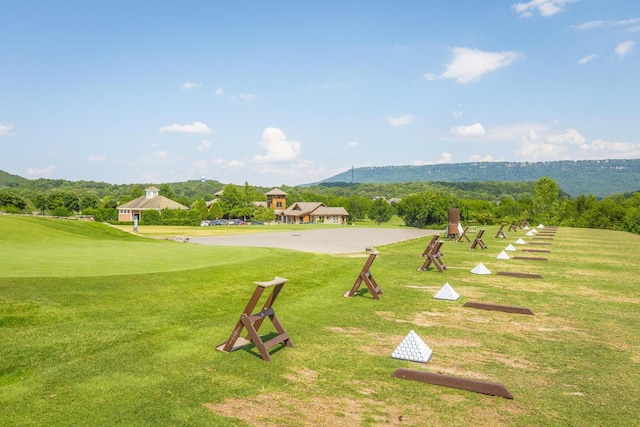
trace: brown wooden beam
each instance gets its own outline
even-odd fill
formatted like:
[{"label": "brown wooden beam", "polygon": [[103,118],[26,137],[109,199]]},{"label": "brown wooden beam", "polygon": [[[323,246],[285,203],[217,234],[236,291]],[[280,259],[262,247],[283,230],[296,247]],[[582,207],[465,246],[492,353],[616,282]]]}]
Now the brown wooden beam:
[{"label": "brown wooden beam", "polygon": [[492,311],[499,311],[511,313],[532,315],[534,314],[529,308],[523,307],[509,306],[494,304],[486,303],[470,302],[466,302],[462,307],[467,307],[480,309]]},{"label": "brown wooden beam", "polygon": [[548,261],[547,258],[537,257],[518,256],[515,256],[511,258],[515,260],[521,260],[540,261]]},{"label": "brown wooden beam", "polygon": [[497,271],[497,275],[504,276],[516,277],[521,278],[538,278],[542,279],[543,277],[539,274],[530,273],[512,272],[499,271],[498,273]]},{"label": "brown wooden beam", "polygon": [[391,376],[397,378],[425,382],[431,384],[490,395],[503,397],[509,399],[513,399],[513,395],[502,384],[450,376],[421,371],[412,370],[403,368],[398,368]]}]

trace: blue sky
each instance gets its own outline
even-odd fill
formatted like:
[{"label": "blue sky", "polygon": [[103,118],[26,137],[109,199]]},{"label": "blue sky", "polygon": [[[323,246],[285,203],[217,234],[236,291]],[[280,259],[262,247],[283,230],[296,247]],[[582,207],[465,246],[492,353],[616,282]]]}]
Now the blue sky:
[{"label": "blue sky", "polygon": [[533,161],[623,158],[640,158],[640,4],[637,0],[427,1],[163,1],[58,1],[0,0],[0,169],[24,177],[103,181],[113,183],[160,183],[205,178],[229,183],[269,186],[308,184],[354,167],[495,161]]}]

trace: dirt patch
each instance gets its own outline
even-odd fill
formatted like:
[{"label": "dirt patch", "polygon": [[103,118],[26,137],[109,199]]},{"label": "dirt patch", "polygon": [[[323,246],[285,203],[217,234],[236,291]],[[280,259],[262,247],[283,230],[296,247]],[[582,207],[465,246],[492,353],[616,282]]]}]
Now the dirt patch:
[{"label": "dirt patch", "polygon": [[310,384],[316,381],[318,377],[318,373],[311,369],[305,367],[297,369],[292,369],[291,373],[284,375],[285,379],[294,382],[299,383]]},{"label": "dirt patch", "polygon": [[352,328],[332,327],[326,327],[324,329],[330,332],[345,334],[345,335],[352,336],[360,335],[366,333],[367,333],[367,331],[361,328]]},{"label": "dirt patch", "polygon": [[365,419],[368,425],[381,426],[412,426],[423,425],[425,418],[414,415],[418,411],[410,408],[402,408],[389,405],[369,399],[361,400],[334,397],[328,398],[315,397],[308,400],[303,400],[291,395],[283,393],[272,393],[241,399],[231,398],[219,403],[205,403],[203,406],[221,416],[239,419],[250,425],[264,427],[289,426],[325,426],[350,427],[362,424]]},{"label": "dirt patch", "polygon": [[517,368],[519,369],[528,370],[532,369],[533,363],[525,359],[508,358],[499,354],[495,359],[499,362],[511,367]]}]

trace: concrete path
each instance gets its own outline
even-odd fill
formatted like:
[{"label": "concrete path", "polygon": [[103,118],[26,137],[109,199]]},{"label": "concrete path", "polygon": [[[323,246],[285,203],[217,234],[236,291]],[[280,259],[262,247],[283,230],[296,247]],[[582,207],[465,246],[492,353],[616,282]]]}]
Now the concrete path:
[{"label": "concrete path", "polygon": [[269,247],[298,250],[308,252],[337,254],[363,252],[369,247],[382,246],[441,233],[437,230],[428,230],[393,228],[331,228],[331,226],[320,226],[315,230],[310,230],[275,232],[268,232],[251,234],[216,236],[196,236],[190,237],[190,242],[207,245]]}]

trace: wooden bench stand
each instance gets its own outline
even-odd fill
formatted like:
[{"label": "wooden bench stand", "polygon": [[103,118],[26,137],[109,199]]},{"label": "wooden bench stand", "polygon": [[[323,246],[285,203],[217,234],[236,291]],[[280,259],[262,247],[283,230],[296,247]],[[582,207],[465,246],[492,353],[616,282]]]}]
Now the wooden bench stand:
[{"label": "wooden bench stand", "polygon": [[353,286],[350,291],[347,292],[342,296],[347,297],[351,297],[355,296],[358,290],[362,283],[365,283],[371,294],[374,299],[379,299],[379,295],[383,293],[370,271],[370,268],[379,252],[377,250],[373,250],[370,254]]},{"label": "wooden bench stand", "polygon": [[[268,349],[278,344],[283,343],[288,347],[294,347],[289,335],[283,328],[272,307],[283,286],[289,280],[281,277],[275,277],[272,281],[266,282],[254,282],[257,286],[249,302],[240,317],[228,340],[217,346],[216,349],[228,353],[239,349],[251,343],[257,348],[262,358],[267,361],[272,361]],[[275,328],[278,334],[264,343],[258,331],[266,317],[270,320]],[[271,293],[267,298],[261,310],[253,315],[251,313],[259,301],[265,289],[273,287]],[[240,336],[245,327],[247,331],[247,338],[241,338]]]},{"label": "wooden bench stand", "polygon": [[483,249],[487,249],[487,245],[483,242],[482,237],[485,231],[485,229],[480,229],[473,242],[471,246],[470,245],[470,249],[474,249],[478,246],[480,246],[482,250]]},{"label": "wooden bench stand", "polygon": [[512,222],[509,227],[508,230],[510,232],[512,231],[517,232],[517,225],[514,223],[516,222]]},{"label": "wooden bench stand", "polygon": [[496,232],[495,238],[507,238],[506,234],[504,233],[503,228],[507,225],[504,223],[502,223],[497,233]]},{"label": "wooden bench stand", "polygon": [[436,241],[434,245],[431,247],[431,251],[427,254],[427,258],[423,264],[422,267],[418,268],[418,271],[427,271],[431,264],[435,265],[439,272],[443,272],[447,268],[441,258],[443,255],[440,249],[443,243],[442,241]]}]

